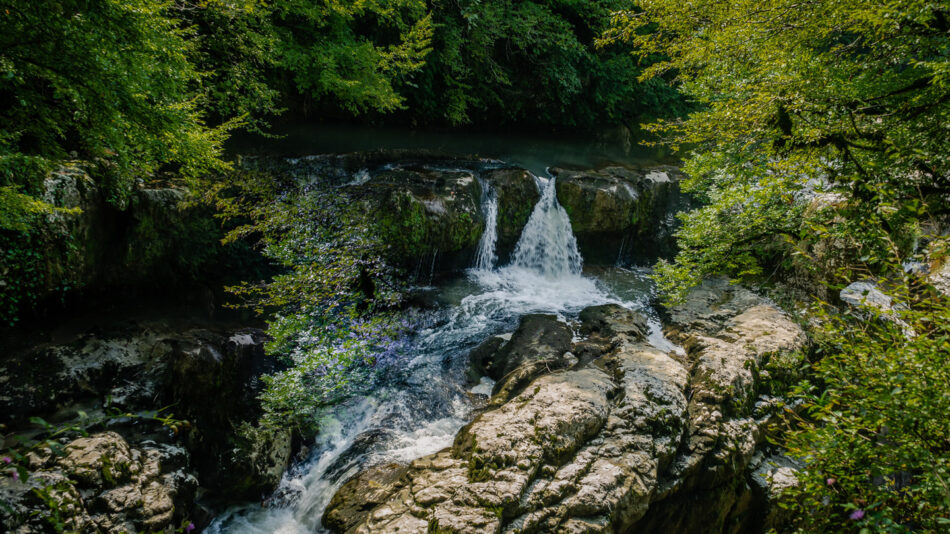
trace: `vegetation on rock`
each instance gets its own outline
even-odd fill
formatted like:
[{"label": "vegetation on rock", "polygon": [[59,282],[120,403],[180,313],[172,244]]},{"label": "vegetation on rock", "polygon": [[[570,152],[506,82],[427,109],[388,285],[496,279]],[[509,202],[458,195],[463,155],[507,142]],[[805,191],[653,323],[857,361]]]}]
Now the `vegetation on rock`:
[{"label": "vegetation on rock", "polygon": [[950,192],[950,59],[945,52],[950,41],[950,12],[944,4],[898,0],[882,2],[695,2],[688,5],[667,0],[643,0],[638,10],[618,14],[608,40],[627,39],[645,53],[666,53],[668,58],[649,67],[644,76],[674,72],[683,90],[702,107],[681,120],[656,122],[650,127],[687,154],[685,186],[705,204],[683,215],[676,261],[658,263],[656,279],[674,300],[709,274],[721,273],[756,282],[795,278],[796,271],[811,270],[804,293],[824,294],[824,284],[836,289],[856,280],[877,279],[901,310],[872,320],[823,310],[810,332],[821,341],[807,380],[799,389],[806,416],[791,423],[786,442],[806,463],[801,485],[792,490],[795,521],[784,528],[806,531],[936,531],[945,529],[950,515],[947,469],[946,379],[941,371],[949,349],[944,326],[950,321],[945,296],[932,291],[912,267],[915,261],[939,265],[945,248],[942,226]]}]

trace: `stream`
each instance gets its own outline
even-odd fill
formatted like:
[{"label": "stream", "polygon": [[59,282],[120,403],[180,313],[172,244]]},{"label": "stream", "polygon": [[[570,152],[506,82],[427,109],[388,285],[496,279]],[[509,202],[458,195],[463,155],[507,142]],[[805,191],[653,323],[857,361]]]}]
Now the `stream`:
[{"label": "stream", "polygon": [[270,506],[256,504],[234,507],[219,515],[207,531],[213,533],[271,533],[286,534],[326,532],[321,523],[322,514],[335,492],[346,480],[370,466],[394,462],[407,462],[449,447],[459,429],[470,421],[476,409],[491,392],[492,382],[487,377],[471,390],[465,382],[469,351],[491,335],[514,331],[522,314],[551,313],[569,322],[585,307],[612,302],[642,311],[649,319],[651,343],[664,350],[675,349],[661,334],[659,321],[649,304],[652,288],[645,271],[620,268],[584,268],[567,212],[557,202],[553,177],[535,177],[541,194],[508,264],[499,266],[494,248],[496,240],[497,198],[489,189],[482,198],[486,227],[472,268],[463,277],[434,288],[441,306],[436,318],[414,334],[408,365],[391,373],[370,395],[350,399],[321,414],[320,432],[307,460],[286,472]]}]

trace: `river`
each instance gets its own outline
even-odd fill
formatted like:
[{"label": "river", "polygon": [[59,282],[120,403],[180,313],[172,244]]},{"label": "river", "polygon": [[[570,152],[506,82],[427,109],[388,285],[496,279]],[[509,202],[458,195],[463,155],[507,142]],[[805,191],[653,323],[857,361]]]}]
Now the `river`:
[{"label": "river", "polygon": [[[614,266],[585,268],[567,214],[557,201],[554,181],[541,170],[535,178],[541,194],[509,262],[500,266],[495,253],[497,202],[489,188],[483,198],[486,228],[471,268],[461,277],[443,283],[433,290],[440,304],[431,321],[414,333],[407,365],[390,373],[371,394],[351,399],[320,414],[320,432],[307,460],[286,473],[269,507],[256,503],[233,507],[218,516],[208,531],[215,534],[232,533],[288,534],[322,532],[321,515],[335,492],[346,480],[369,466],[393,462],[408,462],[450,446],[458,430],[470,420],[493,386],[487,377],[472,389],[465,383],[469,350],[491,335],[514,331],[520,317],[530,313],[554,314],[569,322],[585,307],[613,302],[645,312],[651,328],[650,342],[664,350],[674,349],[662,335],[656,314],[649,306],[652,288],[645,271]],[[512,161],[529,169],[538,169],[540,163],[522,145]],[[534,154],[550,158],[549,147]],[[492,156],[504,156],[503,149]],[[593,157],[586,151],[582,158]]]}]

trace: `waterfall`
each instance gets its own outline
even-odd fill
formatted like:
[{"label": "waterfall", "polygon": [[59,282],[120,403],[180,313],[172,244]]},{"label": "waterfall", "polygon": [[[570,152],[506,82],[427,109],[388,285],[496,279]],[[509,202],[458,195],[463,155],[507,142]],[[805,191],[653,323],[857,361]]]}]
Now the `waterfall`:
[{"label": "waterfall", "polygon": [[483,205],[482,209],[485,219],[485,228],[480,240],[475,263],[475,270],[489,271],[493,269],[497,260],[496,251],[497,234],[498,196],[494,189],[486,182],[482,182],[483,198]]},{"label": "waterfall", "polygon": [[[308,461],[285,473],[277,493],[286,497],[268,508],[254,503],[236,506],[219,515],[207,531],[211,534],[310,534],[326,532],[320,523],[326,505],[343,482],[366,467],[395,462],[405,463],[451,446],[459,429],[477,413],[472,393],[491,393],[491,383],[484,380],[472,390],[466,382],[469,351],[491,335],[512,331],[522,315],[538,312],[572,317],[588,306],[613,302],[634,308],[646,309],[649,292],[645,286],[622,298],[594,278],[582,275],[582,261],[566,210],[556,202],[555,178],[537,179],[541,193],[518,242],[509,264],[498,268],[495,247],[497,236],[498,193],[486,186],[482,201],[486,222],[474,268],[469,271],[469,279],[455,281],[439,289],[448,305],[437,312],[431,326],[416,331],[410,359],[403,367],[388,369],[384,380],[364,397],[355,397],[321,412],[321,429]],[[665,351],[664,340],[657,321],[651,322],[651,341]]]},{"label": "waterfall", "polygon": [[536,272],[547,278],[561,278],[580,275],[582,268],[582,260],[567,212],[557,201],[556,192],[556,179],[552,177],[542,184],[541,197],[534,209],[525,227],[513,253],[510,266]]}]

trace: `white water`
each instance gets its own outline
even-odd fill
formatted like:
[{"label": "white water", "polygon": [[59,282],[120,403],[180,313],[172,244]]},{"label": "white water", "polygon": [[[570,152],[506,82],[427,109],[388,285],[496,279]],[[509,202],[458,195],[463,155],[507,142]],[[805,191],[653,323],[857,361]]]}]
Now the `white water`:
[{"label": "white water", "polygon": [[480,239],[479,245],[476,257],[475,266],[476,270],[489,270],[493,269],[497,260],[496,251],[497,233],[498,197],[495,191],[487,182],[483,182],[482,185],[484,193],[485,199],[483,210],[485,219],[485,229]]},{"label": "white water", "polygon": [[[457,431],[470,420],[473,405],[465,383],[468,351],[490,335],[513,331],[520,316],[529,313],[552,313],[568,319],[589,305],[615,303],[647,311],[648,289],[639,273],[613,270],[608,284],[582,274],[582,262],[566,211],[557,203],[554,178],[541,182],[542,196],[532,213],[507,267],[495,268],[494,235],[482,238],[485,252],[467,278],[442,288],[442,297],[450,304],[441,323],[419,331],[412,349],[413,357],[404,369],[392,371],[386,382],[366,397],[352,399],[323,414],[320,433],[309,460],[284,476],[277,494],[288,496],[282,506],[251,505],[232,508],[218,517],[208,530],[212,533],[299,534],[324,531],[320,522],[324,509],[344,481],[369,466],[390,462],[406,462],[450,446]],[[658,320],[652,317],[650,341],[665,351],[674,348],[660,334]],[[496,233],[497,197],[493,209],[488,196],[486,233]],[[492,385],[483,381],[473,391],[484,393]],[[625,293],[611,288],[625,286]]]},{"label": "white water", "polygon": [[532,213],[513,254],[511,263],[512,267],[536,273],[550,279],[560,279],[580,276],[582,268],[582,261],[566,210],[557,202],[555,180],[551,178],[542,182],[541,197]]}]

